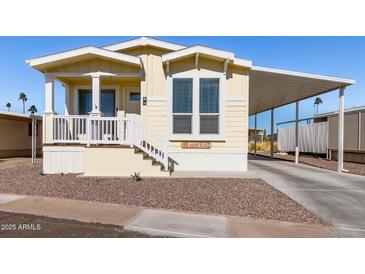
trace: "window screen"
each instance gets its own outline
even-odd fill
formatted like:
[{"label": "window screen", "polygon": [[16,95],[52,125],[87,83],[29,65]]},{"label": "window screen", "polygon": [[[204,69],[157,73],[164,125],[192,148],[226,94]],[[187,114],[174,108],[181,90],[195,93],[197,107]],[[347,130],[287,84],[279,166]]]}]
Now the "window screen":
[{"label": "window screen", "polygon": [[219,115],[215,115],[219,113],[219,79],[200,79],[200,92],[199,96],[200,104],[200,134],[219,134]]},{"label": "window screen", "polygon": [[192,79],[174,79],[173,82],[173,113],[192,113],[192,87],[193,83]]},{"label": "window screen", "polygon": [[173,82],[173,134],[192,134],[192,101],[193,89],[192,91],[193,83],[193,79],[174,79]]}]

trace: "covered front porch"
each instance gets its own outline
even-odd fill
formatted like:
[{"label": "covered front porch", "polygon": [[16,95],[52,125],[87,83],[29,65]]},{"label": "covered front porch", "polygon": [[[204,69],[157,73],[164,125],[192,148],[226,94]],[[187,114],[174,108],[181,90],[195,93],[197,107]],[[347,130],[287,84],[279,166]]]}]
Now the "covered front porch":
[{"label": "covered front porch", "polygon": [[[44,125],[43,130],[43,141],[44,147],[58,146],[50,157],[58,159],[56,150],[68,151],[71,145],[79,147],[80,151],[91,146],[101,146],[106,145],[116,147],[130,147],[142,152],[159,163],[166,169],[168,165],[167,141],[154,130],[146,125],[141,117],[142,111],[141,94],[145,94],[146,85],[145,74],[141,59],[137,57],[93,47],[87,47],[29,60],[30,66],[44,73],[45,85],[45,110],[43,116]],[[56,80],[63,85],[64,91],[64,114],[55,113],[55,84]],[[74,158],[78,152],[67,153]],[[60,156],[63,162],[68,162]],[[82,163],[81,157],[78,162]]]}]

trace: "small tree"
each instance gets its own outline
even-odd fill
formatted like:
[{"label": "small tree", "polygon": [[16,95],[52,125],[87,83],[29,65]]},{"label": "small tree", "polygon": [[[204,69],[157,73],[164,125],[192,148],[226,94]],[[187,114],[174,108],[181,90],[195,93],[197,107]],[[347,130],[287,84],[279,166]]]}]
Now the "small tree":
[{"label": "small tree", "polygon": [[25,93],[23,92],[22,91],[19,95],[19,96],[18,100],[22,100],[23,106],[23,113],[25,113],[25,102],[27,101],[27,97]]},{"label": "small tree", "polygon": [[319,109],[319,105],[323,103],[322,99],[320,97],[316,97],[314,101],[314,105],[316,108],[316,113],[318,116]]},{"label": "small tree", "polygon": [[10,112],[11,104],[9,101],[6,105],[6,106],[8,110],[8,112]]},{"label": "small tree", "polygon": [[33,115],[38,111],[35,105],[31,105],[31,107],[27,110]]}]

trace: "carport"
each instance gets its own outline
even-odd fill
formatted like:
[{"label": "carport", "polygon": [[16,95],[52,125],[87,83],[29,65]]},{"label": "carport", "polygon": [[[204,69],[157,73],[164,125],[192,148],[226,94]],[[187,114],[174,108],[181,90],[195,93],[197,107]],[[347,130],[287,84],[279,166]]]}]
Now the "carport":
[{"label": "carport", "polygon": [[[257,114],[270,110],[271,112],[271,137],[274,133],[274,112],[275,108],[296,102],[296,115],[295,154],[295,163],[298,164],[299,155],[298,138],[299,114],[299,102],[308,98],[335,90],[339,90],[338,128],[338,163],[337,168],[338,172],[343,172],[344,128],[344,97],[346,87],[355,84],[354,80],[319,75],[290,71],[263,67],[253,66],[250,72],[249,116],[254,115],[255,132],[254,141],[254,153],[256,156],[257,130]],[[270,138],[271,142],[271,159],[274,159],[273,142],[273,138]]]}]

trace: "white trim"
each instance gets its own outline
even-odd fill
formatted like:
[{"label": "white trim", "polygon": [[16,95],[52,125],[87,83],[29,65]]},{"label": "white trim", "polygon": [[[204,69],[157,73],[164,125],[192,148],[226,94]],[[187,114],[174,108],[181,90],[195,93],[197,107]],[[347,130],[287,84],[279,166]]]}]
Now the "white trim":
[{"label": "white trim", "polygon": [[45,108],[44,113],[52,114],[55,112],[54,105],[54,77],[48,75],[44,75],[45,81]]},{"label": "white trim", "polygon": [[184,48],[186,48],[186,46],[184,46],[172,43],[159,40],[147,37],[142,37],[135,39],[115,44],[103,47],[103,49],[114,51],[118,51],[121,50],[135,47],[140,46],[151,46],[172,50],[180,50]]},{"label": "white trim", "polygon": [[132,56],[103,49],[92,46],[84,47],[72,50],[66,51],[37,58],[27,60],[27,63],[32,67],[43,65],[48,63],[55,62],[66,59],[74,58],[80,56],[90,54],[99,56],[125,62],[136,65],[141,65],[141,61],[138,57]]},{"label": "white trim", "polygon": [[311,78],[319,80],[331,81],[336,82],[342,83],[346,85],[351,85],[356,83],[356,81],[355,80],[340,78],[333,77],[320,75],[306,73],[291,71],[286,70],[263,67],[254,66],[250,69],[253,71],[267,72],[271,73],[287,75],[292,76],[294,76],[306,78]]},{"label": "white trim", "polygon": [[64,86],[65,96],[65,109],[64,111],[65,115],[69,115],[70,113],[69,109],[70,103],[70,88],[68,84],[61,84]]},{"label": "white trim", "polygon": [[[79,102],[78,98],[79,90],[85,89],[92,90],[92,86],[90,85],[75,85],[73,89],[74,91],[74,115],[79,115]],[[120,89],[119,85],[102,85],[101,83],[100,88],[101,91],[107,89],[114,89],[115,91],[115,108],[116,110],[117,106],[119,111],[119,105],[120,99],[119,92],[120,94]]]},{"label": "white trim", "polygon": [[162,55],[162,62],[167,63],[170,61],[179,59],[190,56],[195,55],[195,68],[198,68],[200,54],[203,54],[220,58],[226,60],[227,63],[225,64],[224,71],[227,71],[228,65],[230,62],[234,65],[250,68],[252,67],[252,61],[239,58],[235,58],[235,54],[233,52],[216,49],[203,46],[199,45],[196,45],[191,47],[185,48],[181,50],[169,53]]},{"label": "white trim", "polygon": [[[167,78],[167,83],[168,115],[167,120],[168,124],[167,127],[168,131],[168,136],[169,140],[175,140],[182,141],[187,140],[224,141],[225,137],[225,113],[226,91],[226,77],[223,73],[212,71],[205,71],[194,69],[196,70],[187,71],[174,74]],[[173,86],[173,79],[177,79],[180,78],[193,78],[193,101],[192,124],[192,134],[173,134],[173,115],[172,110],[173,100],[172,96]],[[216,114],[219,115],[219,134],[200,134],[199,131],[200,120],[199,103],[199,82],[200,78],[219,78],[219,113]]]},{"label": "white trim", "polygon": [[241,96],[227,96],[226,98],[226,102],[248,102],[248,101],[247,97]]},{"label": "white trim", "polygon": [[252,66],[252,61],[250,60],[248,60],[240,58],[235,58],[233,61],[233,65],[241,66],[251,68]]},{"label": "white trim", "polygon": [[148,101],[151,102],[167,102],[167,97],[161,96],[150,96],[149,98],[148,96]]},{"label": "white trim", "polygon": [[216,57],[224,59],[228,59],[233,60],[235,57],[234,53],[232,52],[216,49],[211,48],[199,45],[195,45],[195,46],[190,47],[174,52],[169,53],[162,55],[162,61],[164,62],[173,60],[181,58],[199,53]]},{"label": "white trim", "polygon": [[95,77],[97,76],[102,77],[129,78],[133,77],[138,78],[140,78],[141,74],[140,72],[132,73],[119,73],[103,72],[100,71],[96,72],[62,72],[48,73],[44,73],[51,77]]}]

